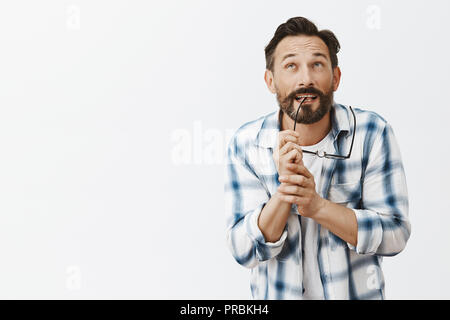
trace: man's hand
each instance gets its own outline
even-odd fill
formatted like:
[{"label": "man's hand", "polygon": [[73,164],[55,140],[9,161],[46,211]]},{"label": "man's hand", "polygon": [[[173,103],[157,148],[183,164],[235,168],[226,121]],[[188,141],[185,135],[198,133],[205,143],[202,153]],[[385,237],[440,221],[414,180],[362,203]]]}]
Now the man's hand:
[{"label": "man's hand", "polygon": [[[265,240],[272,243],[279,240],[287,223],[287,219],[289,218],[292,205],[290,202],[283,201],[278,197],[279,193],[277,192],[264,206],[258,218],[257,224],[263,235]],[[278,144],[274,149],[273,157],[279,175],[295,174],[295,171],[290,171],[287,167],[290,162],[298,164],[302,162],[302,152],[300,146],[298,146],[297,142],[299,134],[291,130],[284,130],[278,134]]]},{"label": "man's hand", "polygon": [[301,148],[297,143],[298,134],[291,130],[286,130],[279,133],[279,147],[274,149],[274,158],[279,175],[279,180],[281,183],[277,189],[276,196],[272,197],[261,213],[258,224],[266,240],[274,242],[280,238],[290,212],[290,207],[286,207],[281,210],[279,203],[290,204],[288,205],[297,204],[297,210],[301,216],[312,218],[318,223],[345,241],[355,246],[357,245],[358,226],[356,216],[353,210],[320,197],[317,193],[314,178],[304,165],[302,159],[303,156]]},{"label": "man's hand", "polygon": [[296,173],[288,169],[287,165],[290,163],[302,164],[302,152],[301,147],[297,144],[297,140],[300,134],[292,130],[285,130],[279,132],[278,137],[278,144],[275,148],[273,153],[273,157],[279,176],[284,175],[288,175]]},{"label": "man's hand", "polygon": [[286,164],[286,169],[295,173],[291,174],[282,175],[278,178],[281,183],[277,191],[279,194],[281,200],[294,204],[297,204],[297,211],[303,216],[313,218],[316,213],[324,206],[326,201],[316,193],[314,176],[304,167],[303,162],[301,164],[291,163]]}]

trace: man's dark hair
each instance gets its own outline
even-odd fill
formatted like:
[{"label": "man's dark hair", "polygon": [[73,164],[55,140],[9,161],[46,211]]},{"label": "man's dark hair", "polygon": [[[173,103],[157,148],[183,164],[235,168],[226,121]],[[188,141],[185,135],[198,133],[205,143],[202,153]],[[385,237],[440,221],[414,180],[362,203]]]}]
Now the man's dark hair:
[{"label": "man's dark hair", "polygon": [[288,20],[277,28],[273,37],[269,43],[265,48],[266,68],[267,69],[273,72],[274,62],[274,53],[277,46],[280,41],[287,36],[305,35],[318,37],[324,41],[328,48],[333,70],[338,64],[337,54],[339,51],[340,45],[336,37],[332,31],[328,30],[321,30],[319,31],[315,24],[309,20],[303,17],[293,17]]}]

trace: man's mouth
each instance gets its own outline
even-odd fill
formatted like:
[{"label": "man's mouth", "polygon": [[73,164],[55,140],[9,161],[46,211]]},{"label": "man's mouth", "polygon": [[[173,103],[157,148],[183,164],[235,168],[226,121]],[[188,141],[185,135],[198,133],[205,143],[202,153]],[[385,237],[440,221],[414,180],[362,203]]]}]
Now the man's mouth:
[{"label": "man's mouth", "polygon": [[300,100],[306,98],[303,102],[310,102],[316,99],[317,97],[317,95],[309,94],[298,94],[300,95],[296,95],[295,99],[300,102]]}]

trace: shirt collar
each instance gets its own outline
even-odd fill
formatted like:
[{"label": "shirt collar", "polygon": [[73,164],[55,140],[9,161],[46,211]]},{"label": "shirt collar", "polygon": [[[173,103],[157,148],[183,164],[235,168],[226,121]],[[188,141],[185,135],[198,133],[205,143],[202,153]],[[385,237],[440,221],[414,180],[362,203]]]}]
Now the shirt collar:
[{"label": "shirt collar", "polygon": [[[278,134],[280,130],[280,125],[281,109],[280,109],[267,115],[264,119],[256,138],[256,145],[267,148],[271,148],[274,149],[277,143]],[[332,125],[332,129],[333,140],[336,140],[343,131],[347,137],[352,133],[353,128],[350,124],[352,120],[351,112],[348,107],[340,104],[334,103],[331,108],[330,112],[331,112],[330,116]]]}]

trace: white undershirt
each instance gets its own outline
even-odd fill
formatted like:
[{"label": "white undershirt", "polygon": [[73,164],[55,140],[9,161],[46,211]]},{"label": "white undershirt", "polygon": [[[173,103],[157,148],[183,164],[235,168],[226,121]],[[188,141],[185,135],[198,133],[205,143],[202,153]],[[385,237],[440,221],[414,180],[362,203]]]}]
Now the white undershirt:
[{"label": "white undershirt", "polygon": [[[318,265],[318,225],[313,219],[301,216],[302,244],[303,282],[304,292],[303,299],[324,299],[323,288]],[[313,175],[316,186],[316,191],[319,192],[321,176],[321,172],[324,159],[308,153],[303,153],[303,162],[305,166],[311,173]],[[302,146],[302,150],[315,151],[324,151],[331,152],[330,147],[332,147],[332,135],[331,130],[326,137],[316,144],[311,146]]]}]

